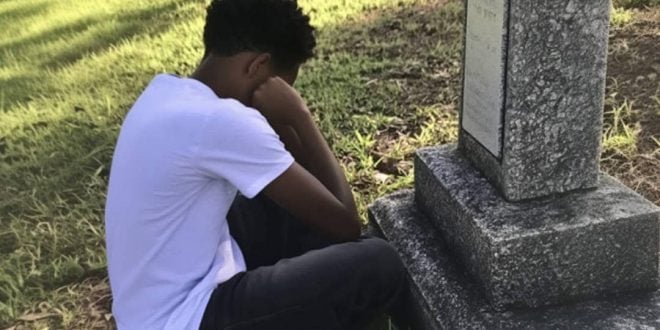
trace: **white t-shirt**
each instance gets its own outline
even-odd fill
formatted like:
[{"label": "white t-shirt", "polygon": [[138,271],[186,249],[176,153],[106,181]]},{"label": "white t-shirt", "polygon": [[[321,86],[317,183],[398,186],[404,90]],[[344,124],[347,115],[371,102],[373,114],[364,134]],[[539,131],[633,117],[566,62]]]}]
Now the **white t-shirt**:
[{"label": "white t-shirt", "polygon": [[235,100],[218,98],[210,88],[196,80],[167,75],[158,75],[149,85],[126,116],[120,132],[112,163],[105,214],[108,267],[113,299],[113,310],[119,329],[198,329],[212,290],[219,284],[245,269],[243,255],[228,229],[226,214],[238,190],[250,199],[293,164],[293,159],[266,120],[258,111],[247,107]]}]

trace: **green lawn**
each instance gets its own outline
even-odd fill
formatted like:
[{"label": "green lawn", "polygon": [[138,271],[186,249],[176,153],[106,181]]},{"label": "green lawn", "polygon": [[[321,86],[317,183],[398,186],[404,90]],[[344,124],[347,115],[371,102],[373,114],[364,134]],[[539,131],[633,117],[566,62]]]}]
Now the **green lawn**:
[{"label": "green lawn", "polygon": [[[108,171],[115,139],[124,114],[149,80],[159,72],[190,73],[202,54],[201,33],[206,0],[0,0],[0,328],[17,324],[37,328],[107,328],[109,295],[105,275],[105,264],[102,217]],[[417,147],[455,141],[461,51],[462,5],[458,0],[300,0],[318,28],[319,47],[316,58],[305,66],[297,84],[342,163],[355,190],[363,217],[368,203],[387,192],[412,185],[412,154]],[[645,130],[642,116],[636,116],[633,94],[617,93],[610,83],[605,153],[614,164],[636,164],[634,160],[647,154],[634,147],[642,139],[654,154],[660,147],[651,140],[658,132]],[[657,112],[660,97],[656,89],[646,103]],[[640,189],[652,199],[657,188]],[[612,173],[625,178],[625,173],[616,169]],[[623,59],[628,50],[619,51]],[[644,59],[634,58],[636,64]]]}]

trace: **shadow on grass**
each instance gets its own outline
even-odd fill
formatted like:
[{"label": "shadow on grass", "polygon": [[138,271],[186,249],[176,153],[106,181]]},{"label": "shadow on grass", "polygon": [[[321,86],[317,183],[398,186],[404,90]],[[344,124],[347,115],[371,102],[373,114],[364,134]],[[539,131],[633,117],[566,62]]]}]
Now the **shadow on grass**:
[{"label": "shadow on grass", "polygon": [[22,6],[3,11],[0,11],[0,22],[19,21],[26,18],[35,16],[44,12],[47,11],[51,4],[45,0],[40,2],[27,4],[22,5]]},{"label": "shadow on grass", "polygon": [[[389,129],[398,134],[417,134],[428,118],[427,114],[420,114],[419,108],[441,106],[454,109],[458,99],[462,26],[462,6],[458,0],[435,0],[413,5],[397,5],[392,8],[369,10],[363,15],[337,26],[330,27],[319,32],[320,44],[313,67],[307,67],[303,70],[311,74],[301,76],[302,90],[322,120],[328,117],[333,126],[340,127],[349,134],[356,130],[369,134],[363,130],[370,126],[364,123],[381,115],[389,118],[383,125],[377,124],[376,129]],[[329,111],[323,107],[334,102],[326,96],[329,90],[344,98],[340,111]],[[363,122],[356,122],[351,116],[364,116]],[[352,73],[343,73],[351,68],[355,68]]]},{"label": "shadow on grass", "polygon": [[78,269],[84,271],[93,270],[89,261],[103,254],[101,235],[94,227],[101,228],[103,224],[99,221],[102,212],[105,187],[109,173],[107,164],[111,158],[116,128],[106,120],[94,122],[87,113],[72,113],[57,120],[39,121],[23,128],[25,131],[3,138],[0,142],[0,182],[9,183],[0,189],[0,235],[3,239],[0,245],[0,270],[10,259],[19,259],[21,264],[37,263],[42,272],[22,274],[24,279],[36,282],[39,287],[50,289],[69,283],[72,277],[85,275],[53,271],[51,261],[64,257],[80,260]]},{"label": "shadow on grass", "polygon": [[[35,71],[33,75],[21,74],[12,75],[11,78],[0,80],[0,112],[7,111],[17,104],[23,102],[27,102],[40,94],[41,86],[46,86],[50,80],[47,76],[39,76]],[[29,90],[29,94],[25,92]]]},{"label": "shadow on grass", "polygon": [[[177,4],[173,2],[138,10],[127,11],[111,14],[84,18],[66,25],[54,28],[40,34],[7,42],[0,46],[0,63],[9,56],[30,59],[26,66],[35,68],[28,74],[18,74],[7,79],[0,80],[0,90],[5,94],[1,110],[10,109],[17,104],[29,101],[34,98],[34,91],[44,91],[54,82],[46,79],[47,75],[39,74],[41,70],[55,70],[74,63],[91,53],[100,53],[123,41],[145,35],[155,35],[166,30],[172,25]],[[39,15],[45,9],[35,6],[21,7],[11,11],[8,15],[18,14],[25,17]],[[16,20],[16,16],[11,16],[12,20]],[[32,92],[27,95],[26,91]]]},{"label": "shadow on grass", "polygon": [[[117,132],[115,119],[104,119],[94,124],[92,119],[98,113],[90,113],[89,117],[83,114],[71,114],[62,119],[23,125],[4,141],[4,152],[0,151],[0,163],[8,164],[3,173],[0,165],[0,181],[7,184],[5,194],[0,190],[0,219],[11,213],[10,223],[0,222],[0,233],[9,225],[16,230],[11,244],[0,245],[0,257],[22,265],[35,265],[38,275],[24,271],[25,287],[35,294],[0,298],[15,299],[12,304],[20,310],[53,297],[46,296],[52,288],[79,281],[82,277],[98,276],[97,269],[87,265],[85,260],[93,260],[104,253],[101,218],[109,166]],[[414,134],[426,119],[416,111],[417,107],[451,103],[456,100],[461,17],[455,6],[444,10],[444,1],[429,1],[430,4],[403,6],[381,10],[371,10],[365,17],[320,30],[318,58],[311,62],[301,78],[306,93],[321,111],[328,124],[323,128],[342,127],[342,134],[350,135],[354,130],[387,129]],[[153,9],[100,18],[74,23],[66,28],[15,42],[10,49],[30,50],[32,45],[53,42],[61,38],[75,38],[76,34],[104,23],[104,19],[116,18],[122,29],[104,29],[91,43],[75,50],[100,51],[125,38],[149,32],[150,23],[159,30],[170,24],[166,14],[171,6],[159,9],[161,18],[153,13]],[[80,58],[81,54],[64,52],[54,55],[42,65],[55,68]],[[361,121],[377,115],[399,118],[386,126],[372,128]],[[64,257],[78,260],[82,267],[66,268],[54,276],[54,263]],[[53,232],[31,233],[32,228],[43,228],[54,227]],[[31,259],[33,246],[39,246],[40,259]],[[369,181],[361,190],[374,190],[377,183]],[[0,311],[0,327],[11,319]],[[28,83],[29,77],[18,77],[12,84]],[[125,109],[116,106],[111,113],[124,113]],[[90,228],[82,219],[89,219]],[[81,320],[88,316],[75,315]],[[370,150],[360,150],[368,155]],[[13,274],[8,270],[0,273]]]},{"label": "shadow on grass", "polygon": [[[106,182],[117,130],[115,120],[106,120],[110,123],[91,124],[89,117],[72,117],[39,125],[20,127],[21,136],[7,136],[0,145],[0,233],[10,226],[17,229],[15,238],[0,236],[9,243],[0,244],[0,266],[5,257],[25,266],[25,271],[0,267],[0,275],[11,277],[18,273],[25,281],[24,286],[33,290],[18,291],[10,298],[0,296],[0,301],[11,299],[17,315],[30,306],[53,298],[50,289],[91,276],[98,276],[98,269],[85,264],[86,260],[93,260],[104,253],[102,237],[93,231],[102,232],[101,216]],[[401,132],[412,134],[419,132],[418,128],[428,123],[428,118],[418,115],[418,107],[457,104],[460,62],[461,5],[454,1],[451,8],[442,8],[442,1],[429,1],[430,4],[403,6],[391,9],[369,11],[359,19],[321,30],[318,57],[305,69],[301,80],[305,93],[327,121],[324,131],[328,128],[346,126],[345,134],[351,134],[353,129],[366,130],[368,126],[363,122],[383,113],[393,118],[375,129],[384,132],[377,142],[387,146],[395,142]],[[87,51],[100,51],[125,38],[146,32],[150,21],[158,29],[166,28],[169,21],[162,17],[152,17],[152,9],[123,14],[121,36],[113,36],[115,29],[105,29],[98,37],[99,41],[83,47]],[[78,260],[83,266],[66,268],[54,276],[54,261],[63,256]],[[30,42],[13,46],[29,50],[31,43],[52,42],[62,35],[52,34],[33,38]],[[103,23],[103,18],[74,25],[73,29],[79,32]],[[380,184],[366,179],[359,192],[366,195]],[[82,55],[74,53],[65,53],[54,55],[69,63]],[[0,311],[0,328],[13,322],[5,311]],[[47,228],[42,222],[58,228],[53,233],[30,232]],[[29,259],[35,245],[40,247],[40,259]],[[75,315],[76,319],[94,321],[96,316],[90,314]],[[69,298],[72,311],[82,304],[74,298]],[[59,31],[71,39],[77,32]],[[108,297],[105,290],[90,298]],[[70,311],[45,310],[60,315]],[[112,112],[121,114],[126,110],[116,107]],[[30,76],[14,80],[12,84],[20,84],[20,79],[29,80]],[[349,163],[354,155],[349,155],[343,161]],[[61,64],[45,62],[55,68]],[[360,56],[364,62],[355,62]],[[80,221],[87,218],[90,224]],[[2,167],[4,161],[9,167]],[[443,124],[430,122],[436,126]]]}]

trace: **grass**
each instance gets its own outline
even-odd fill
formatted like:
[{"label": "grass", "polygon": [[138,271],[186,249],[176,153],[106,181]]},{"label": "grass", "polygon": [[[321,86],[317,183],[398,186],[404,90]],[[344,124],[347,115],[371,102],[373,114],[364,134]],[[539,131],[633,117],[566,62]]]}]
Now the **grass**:
[{"label": "grass", "polygon": [[604,148],[601,160],[601,168],[613,175],[655,203],[660,205],[660,145],[657,140],[660,135],[660,85],[657,78],[660,73],[660,59],[657,55],[660,50],[660,5],[644,10],[635,9],[629,10],[633,18],[629,23],[622,26],[613,26],[610,33],[610,44],[608,58],[607,98],[605,107]]},{"label": "grass", "polygon": [[639,8],[656,6],[660,5],[660,0],[612,0],[612,2],[616,7],[627,8]]},{"label": "grass", "polygon": [[[185,75],[192,71],[202,52],[200,37],[206,0],[111,0],[96,2],[80,0],[0,0],[0,205],[0,328],[15,325],[38,329],[51,328],[83,329],[106,328],[110,323],[108,286],[106,281],[102,215],[109,165],[118,129],[125,114],[140,91],[156,73],[169,72]],[[412,184],[412,154],[417,147],[456,141],[462,23],[462,5],[459,1],[419,0],[300,0],[318,28],[319,46],[316,57],[304,67],[297,84],[346,171],[356,195],[361,214],[365,215],[366,206],[378,196]],[[640,155],[660,149],[660,145],[639,147],[641,141],[653,141],[654,131],[639,122],[639,113],[647,113],[653,96],[659,105],[660,94],[655,90],[649,99],[624,91],[626,84],[617,87],[610,78],[604,142],[607,170],[623,179]],[[645,63],[643,55],[628,56],[634,47],[620,47],[621,64]],[[644,194],[657,194],[657,188],[637,186]],[[634,19],[620,31],[635,27]]]},{"label": "grass", "polygon": [[[84,292],[94,292],[96,284],[85,285],[87,279],[105,277],[102,215],[109,164],[117,132],[123,116],[146,83],[158,72],[190,73],[203,50],[200,39],[205,1],[168,0],[156,1],[108,1],[101,4],[79,1],[29,1],[7,0],[0,2],[1,29],[0,38],[0,178],[0,327],[18,320],[38,320],[32,326],[75,328],[85,310]],[[379,132],[396,120],[423,122],[436,116],[434,107],[399,107],[404,91],[400,83],[378,78],[400,65],[396,60],[379,58],[370,53],[358,54],[338,41],[351,41],[377,18],[351,19],[359,16],[383,12],[412,1],[310,1],[300,2],[312,14],[319,31],[319,56],[305,67],[298,85],[314,110],[321,126],[340,156],[352,182],[358,186],[359,205],[363,214],[367,204],[374,196],[410,183],[410,173],[392,175],[376,191],[373,165],[379,161],[373,153]],[[407,132],[415,142],[404,144],[411,152],[416,145],[430,142],[430,133],[434,128],[425,129],[410,127]],[[370,40],[372,49],[399,47],[402,40]],[[458,11],[455,6],[449,14],[455,25]]]},{"label": "grass", "polygon": [[634,14],[633,14],[632,10],[620,7],[612,7],[610,14],[610,22],[613,27],[623,27],[632,22]]},{"label": "grass", "polygon": [[637,144],[640,127],[631,120],[633,113],[633,103],[626,100],[619,105],[612,105],[610,109],[604,115],[610,117],[608,121],[605,125],[605,129],[603,133],[603,148],[606,150],[616,150],[624,155],[633,155],[637,153]]}]

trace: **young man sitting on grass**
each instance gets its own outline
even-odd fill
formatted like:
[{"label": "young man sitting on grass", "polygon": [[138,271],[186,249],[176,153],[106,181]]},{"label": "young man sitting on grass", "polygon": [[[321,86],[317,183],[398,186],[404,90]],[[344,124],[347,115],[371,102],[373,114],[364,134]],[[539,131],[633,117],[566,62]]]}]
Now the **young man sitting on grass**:
[{"label": "young man sitting on grass", "polygon": [[383,240],[360,236],[360,225],[352,193],[345,176],[299,94],[292,88],[301,64],[311,57],[316,42],[308,18],[292,0],[214,0],[209,7],[204,33],[205,57],[189,79],[165,74],[154,77],[127,115],[121,129],[112,164],[106,208],[106,229],[109,276],[113,295],[113,313],[120,329],[360,329],[378,314],[399,310],[407,292],[406,273],[395,251]]}]

